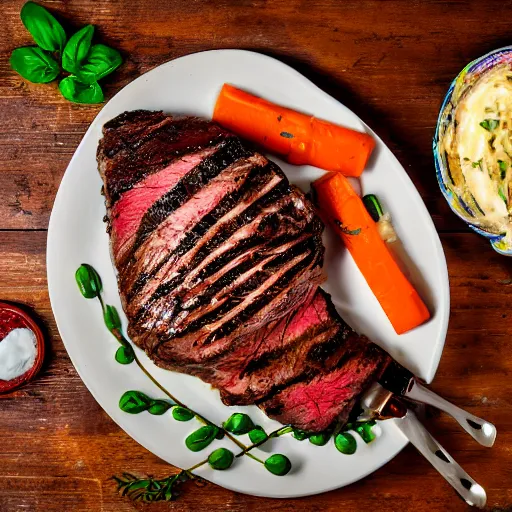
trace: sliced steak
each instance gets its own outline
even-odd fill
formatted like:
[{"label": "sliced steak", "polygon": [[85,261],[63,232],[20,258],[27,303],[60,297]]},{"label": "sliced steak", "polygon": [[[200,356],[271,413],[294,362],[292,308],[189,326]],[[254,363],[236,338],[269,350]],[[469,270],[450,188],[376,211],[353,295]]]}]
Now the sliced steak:
[{"label": "sliced steak", "polygon": [[[337,352],[329,356],[331,368],[320,372],[311,378],[306,378],[290,385],[269,399],[262,402],[260,406],[270,417],[284,424],[290,424],[308,432],[319,432],[330,428],[334,424],[344,424],[358,398],[383,371],[390,360],[386,353],[364,338],[356,335],[353,331],[345,343]],[[319,354],[320,359],[324,356]]]},{"label": "sliced steak", "polygon": [[234,405],[259,404],[270,416],[312,432],[321,430],[345,419],[360,394],[386,363],[388,355],[349,329],[336,312],[328,295],[320,290],[324,250],[321,240],[323,227],[310,202],[298,188],[291,186],[281,170],[247,144],[213,123],[197,118],[168,116],[160,112],[137,111],[124,113],[105,124],[98,152],[98,164],[104,184],[112,257],[116,266],[122,304],[129,320],[128,334],[161,367],[195,375],[219,389],[224,403]]}]

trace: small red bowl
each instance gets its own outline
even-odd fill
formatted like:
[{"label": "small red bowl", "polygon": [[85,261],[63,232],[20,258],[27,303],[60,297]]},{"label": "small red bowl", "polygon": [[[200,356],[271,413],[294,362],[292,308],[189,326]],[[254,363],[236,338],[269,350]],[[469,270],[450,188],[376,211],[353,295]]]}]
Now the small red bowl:
[{"label": "small red bowl", "polygon": [[20,308],[12,304],[0,302],[0,342],[13,328],[24,327],[31,329],[34,333],[36,340],[37,354],[32,367],[23,374],[11,380],[7,381],[0,379],[0,394],[9,392],[19,387],[32,379],[38,373],[42,366],[44,358],[45,346],[43,333],[31,316]]}]

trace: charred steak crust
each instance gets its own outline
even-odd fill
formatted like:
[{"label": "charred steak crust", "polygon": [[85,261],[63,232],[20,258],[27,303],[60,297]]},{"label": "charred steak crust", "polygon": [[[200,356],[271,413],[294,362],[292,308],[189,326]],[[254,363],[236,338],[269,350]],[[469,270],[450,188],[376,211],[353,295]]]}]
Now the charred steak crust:
[{"label": "charred steak crust", "polygon": [[212,122],[192,117],[175,117],[156,112],[140,110],[121,114],[105,124],[97,155],[99,170],[104,182],[107,230],[110,234],[112,259],[117,268],[121,300],[129,321],[128,332],[134,343],[143,348],[158,366],[198,376],[220,390],[222,400],[229,405],[257,404],[271,417],[314,433],[346,420],[358,397],[390,361],[384,351],[354,333],[338,315],[328,295],[317,287],[325,279],[322,270],[324,250],[321,240],[323,226],[306,196],[289,182],[281,169],[240,139]]}]

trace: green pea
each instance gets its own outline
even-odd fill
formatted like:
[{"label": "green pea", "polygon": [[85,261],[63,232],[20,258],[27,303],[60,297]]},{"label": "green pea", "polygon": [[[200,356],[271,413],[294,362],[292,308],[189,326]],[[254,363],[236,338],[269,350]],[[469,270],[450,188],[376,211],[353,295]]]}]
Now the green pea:
[{"label": "green pea", "polygon": [[161,415],[163,414],[172,407],[172,404],[164,400],[152,400],[150,406],[148,409],[148,412],[153,415]]},{"label": "green pea", "polygon": [[247,433],[254,428],[254,424],[249,416],[245,414],[241,413],[235,413],[228,418],[223,424],[223,428],[229,432],[238,435],[246,434]]},{"label": "green pea", "polygon": [[121,397],[119,401],[119,406],[121,410],[130,414],[137,414],[146,410],[149,408],[152,401],[148,396],[141,392],[133,390],[131,390],[124,393]]},{"label": "green pea", "polygon": [[265,460],[264,465],[267,470],[275,475],[279,476],[283,476],[287,474],[290,470],[292,466],[290,461],[285,455],[279,454],[274,454]]},{"label": "green pea", "polygon": [[215,438],[218,432],[218,428],[212,425],[205,425],[197,430],[191,434],[186,438],[185,443],[188,449],[194,452],[200,451],[207,447]]},{"label": "green pea", "polygon": [[172,415],[175,420],[185,422],[190,420],[194,417],[194,413],[188,409],[180,406],[174,406],[172,409]]},{"label": "green pea", "polygon": [[83,296],[88,299],[98,297],[101,291],[102,285],[100,277],[93,267],[87,264],[82,264],[75,273],[75,278],[80,291]]},{"label": "green pea", "polygon": [[292,434],[294,438],[300,441],[302,441],[308,438],[309,436],[305,431],[298,429],[294,428],[293,430],[293,434]]},{"label": "green pea", "polygon": [[130,346],[122,346],[117,349],[117,350],[115,354],[115,359],[118,363],[123,364],[129,364],[133,362],[135,358],[135,355],[132,347]]},{"label": "green pea", "polygon": [[335,445],[338,450],[339,451],[344,454],[350,455],[355,453],[357,449],[357,444],[354,436],[347,432],[339,433],[335,438]]},{"label": "green pea", "polygon": [[257,444],[262,442],[268,438],[268,437],[264,430],[261,426],[256,426],[254,429],[249,432],[249,436],[250,440],[253,444]]},{"label": "green pea", "polygon": [[310,436],[309,438],[309,442],[317,446],[324,446],[329,441],[330,437],[331,437],[329,433],[318,433],[320,434],[315,434]]},{"label": "green pea", "polygon": [[375,424],[374,420],[369,422],[365,422],[360,424],[355,427],[355,431],[359,434],[365,443],[367,444],[373,441],[376,437],[372,429]]},{"label": "green pea", "polygon": [[215,450],[209,455],[208,460],[209,465],[214,469],[219,470],[225,470],[229,468],[232,464],[234,459],[234,454],[229,450],[225,448],[220,448]]}]

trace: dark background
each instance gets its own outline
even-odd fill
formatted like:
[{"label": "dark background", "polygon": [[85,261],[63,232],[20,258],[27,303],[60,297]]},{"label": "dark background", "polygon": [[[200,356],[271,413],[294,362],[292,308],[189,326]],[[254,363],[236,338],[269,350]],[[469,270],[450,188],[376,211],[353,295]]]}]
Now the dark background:
[{"label": "dark background", "polygon": [[[377,132],[396,154],[420,192],[439,231],[448,262],[452,307],[447,342],[433,389],[468,410],[497,424],[498,440],[493,450],[481,448],[449,418],[432,417],[428,427],[464,468],[488,490],[489,511],[512,512],[511,425],[512,318],[510,311],[512,284],[512,261],[495,253],[484,239],[472,233],[451,212],[438,190],[430,147],[439,107],[451,80],[470,60],[512,41],[511,1],[388,1],[336,0],[236,1],[53,0],[42,3],[56,14],[69,32],[90,22],[97,27],[97,39],[122,51],[126,63],[104,81],[107,99],[140,74],[175,57],[211,48],[242,48],[263,52],[290,64],[351,109]],[[147,508],[117,496],[110,476],[123,470],[162,477],[175,470],[135,443],[100,409],[75,372],[58,335],[48,299],[45,263],[46,230],[55,193],[71,156],[100,106],[79,106],[63,100],[55,85],[28,84],[10,69],[8,59],[13,48],[33,43],[18,17],[23,1],[1,0],[0,15],[0,299],[21,302],[34,310],[48,330],[48,358],[39,379],[18,391],[0,397],[0,511],[126,511]],[[298,512],[308,510],[459,511],[468,509],[416,451],[408,446],[397,458],[366,479],[339,491],[299,500],[270,500],[240,495],[209,484],[198,488],[191,483],[177,503],[150,505],[151,510],[212,510],[216,511],[273,510]]]}]

